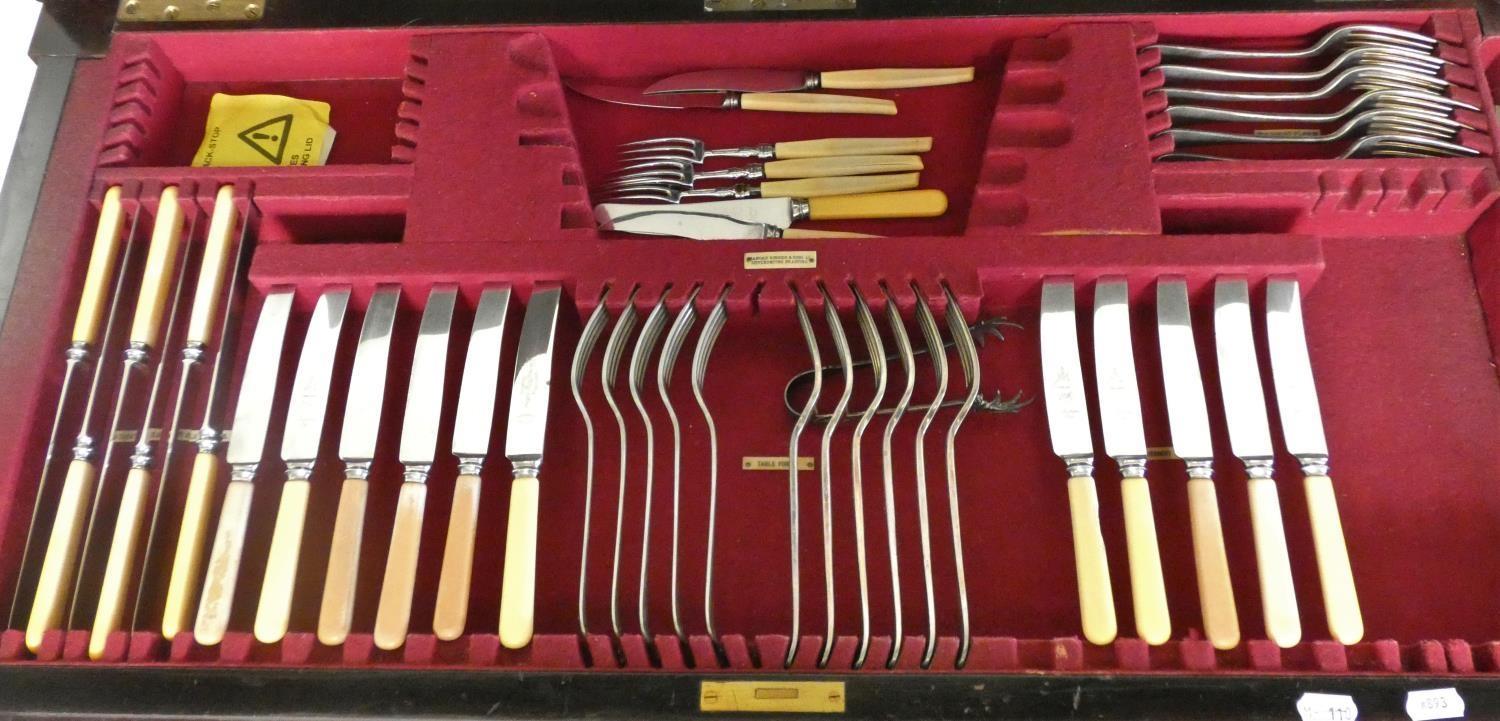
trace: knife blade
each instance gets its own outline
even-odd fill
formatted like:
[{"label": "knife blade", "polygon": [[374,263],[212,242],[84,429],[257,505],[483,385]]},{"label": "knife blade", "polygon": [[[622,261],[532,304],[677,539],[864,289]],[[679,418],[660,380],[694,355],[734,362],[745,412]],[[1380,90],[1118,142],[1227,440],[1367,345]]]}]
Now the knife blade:
[{"label": "knife blade", "polygon": [[345,470],[332,537],[317,630],[318,640],[326,645],[339,645],[345,641],[351,627],[370,470],[376,451],[386,385],[391,338],[398,311],[401,288],[395,285],[377,286],[367,307],[351,371],[339,449]]},{"label": "knife blade", "polygon": [[1149,645],[1160,645],[1170,639],[1171,627],[1149,487],[1146,477],[1146,445],[1132,343],[1128,283],[1121,278],[1103,278],[1096,283],[1094,321],[1094,354],[1101,423],[1106,451],[1119,465],[1133,603],[1137,632]]},{"label": "knife blade", "polygon": [[623,105],[665,109],[708,109],[877,115],[897,115],[897,105],[889,99],[812,93],[749,93],[725,92],[681,93],[661,95],[644,95],[640,88],[570,80],[565,84],[575,92],[600,101]]},{"label": "knife blade", "polygon": [[[938,217],[947,211],[947,197],[941,190],[921,189],[892,192],[810,198],[763,198],[698,202],[692,203],[687,212],[721,216],[745,223],[760,224],[788,230],[793,223],[801,221]],[[608,229],[621,220],[632,222],[643,213],[682,213],[683,209],[656,205],[632,203],[602,203],[595,206],[595,218],[600,227]]]},{"label": "knife blade", "polygon": [[1277,491],[1273,476],[1273,450],[1252,327],[1247,280],[1227,276],[1215,281],[1214,322],[1217,359],[1227,427],[1233,452],[1245,465],[1266,632],[1269,638],[1282,647],[1291,647],[1300,641],[1301,629]]},{"label": "knife blade", "polygon": [[937,86],[971,82],[974,75],[974,67],[944,68],[891,68],[831,71],[756,69],[724,69],[695,71],[673,75],[652,83],[643,92],[649,95],[677,93],[703,93],[729,91],[760,93],[791,92],[824,89],[896,89]]},{"label": "knife blade", "polygon": [[742,221],[727,215],[683,210],[677,211],[650,210],[633,213],[610,219],[602,229],[645,235],[669,236],[700,240],[731,240],[781,238],[841,238],[879,237],[867,234],[833,231],[786,229],[764,223]]},{"label": "knife blade", "polygon": [[1301,465],[1328,625],[1333,638],[1344,644],[1356,644],[1364,635],[1363,623],[1340,517],[1328,469],[1328,452],[1302,317],[1299,283],[1294,279],[1270,279],[1266,289],[1267,339],[1283,437],[1288,451],[1298,458]]},{"label": "knife blade", "polygon": [[492,287],[482,291],[476,311],[466,356],[458,401],[452,448],[459,461],[459,475],[456,480],[433,621],[434,635],[443,640],[454,640],[462,634],[466,623],[481,486],[480,476],[489,448],[511,291],[509,287]]},{"label": "knife blade", "polygon": [[1044,281],[1042,291],[1040,329],[1041,360],[1046,411],[1053,450],[1067,465],[1069,475],[1068,490],[1083,633],[1091,643],[1102,645],[1115,640],[1117,627],[1106,553],[1099,520],[1097,493],[1093,477],[1093,444],[1089,426],[1087,403],[1079,353],[1075,312],[1074,285],[1070,278]]},{"label": "knife blade", "polygon": [[553,345],[561,292],[559,287],[536,288],[528,302],[517,349],[516,368],[508,417],[505,453],[512,466],[513,477],[508,518],[499,625],[500,642],[507,648],[518,649],[529,644],[533,635],[536,541],[539,487],[537,478],[542,462],[551,385]]},{"label": "knife blade", "polygon": [[267,295],[263,303],[246,362],[238,396],[226,459],[231,468],[231,480],[227,485],[194,627],[194,642],[212,647],[222,641],[227,628],[237,580],[251,500],[252,483],[264,454],[271,412],[275,399],[284,341],[295,292],[292,288],[279,288]]},{"label": "knife blade", "polygon": [[321,443],[333,372],[351,289],[344,287],[326,290],[316,303],[308,328],[294,379],[282,443],[282,455],[287,467],[254,625],[254,635],[259,642],[268,644],[280,641],[287,631],[294,592],[312,474]]},{"label": "knife blade", "polygon": [[426,496],[426,483],[436,452],[443,405],[449,338],[458,289],[453,285],[439,285],[430,290],[414,349],[398,458],[405,468],[404,481],[401,487],[373,636],[376,646],[384,650],[393,650],[403,645],[409,624]]},{"label": "knife blade", "polygon": [[1193,333],[1190,305],[1185,280],[1179,276],[1158,279],[1157,290],[1158,336],[1165,396],[1174,454],[1186,463],[1188,475],[1187,485],[1195,562],[1205,634],[1216,649],[1227,650],[1239,645],[1240,632],[1214,484],[1212,478],[1213,452],[1207,407]]}]

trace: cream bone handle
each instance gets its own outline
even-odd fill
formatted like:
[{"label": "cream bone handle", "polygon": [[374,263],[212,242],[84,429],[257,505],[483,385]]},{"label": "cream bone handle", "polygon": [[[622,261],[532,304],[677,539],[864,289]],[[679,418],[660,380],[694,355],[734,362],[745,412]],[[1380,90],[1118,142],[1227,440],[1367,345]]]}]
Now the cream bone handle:
[{"label": "cream bone handle", "polygon": [[248,481],[231,481],[226,488],[194,629],[194,641],[200,645],[213,646],[221,642],[227,632],[236,588],[253,493],[253,484]]},{"label": "cream bone handle", "polygon": [[1195,565],[1205,634],[1216,649],[1227,650],[1236,647],[1240,640],[1240,630],[1214,482],[1203,472],[1191,473],[1192,467],[1187,485]]},{"label": "cream bone handle", "polygon": [[921,157],[916,155],[853,155],[799,159],[777,160],[763,163],[765,177],[771,179],[786,179],[849,176],[920,171],[924,167]]},{"label": "cream bone handle", "polygon": [[743,110],[756,111],[833,114],[897,115],[897,105],[888,99],[815,93],[743,93],[738,96],[739,105]]},{"label": "cream bone handle", "polygon": [[1082,627],[1085,638],[1091,643],[1098,645],[1110,644],[1117,636],[1117,624],[1105,545],[1100,524],[1098,499],[1094,480],[1088,472],[1070,469],[1073,474],[1067,481]]},{"label": "cream bone handle", "polygon": [[1170,640],[1172,631],[1149,486],[1144,474],[1126,473],[1121,486],[1127,542],[1127,554],[1137,635],[1151,645],[1160,645]]},{"label": "cream bone handle", "polygon": [[91,462],[83,460],[73,460],[69,466],[59,498],[25,634],[25,643],[32,652],[39,650],[46,632],[60,627],[77,561],[82,529],[91,492],[97,479],[97,470]]},{"label": "cream bone handle", "polygon": [[188,345],[206,345],[213,341],[213,321],[218,315],[218,305],[225,279],[234,230],[238,214],[234,204],[234,186],[224,185],[217,191],[213,212],[204,245],[187,334],[185,340]]},{"label": "cream bone handle", "polygon": [[1342,644],[1351,645],[1361,640],[1364,634],[1363,621],[1336,499],[1329,475],[1314,473],[1305,476],[1304,483],[1328,625],[1333,638]]},{"label": "cream bone handle", "polygon": [[810,178],[794,180],[766,181],[759,186],[761,196],[768,198],[814,198],[860,194],[872,194],[913,189],[917,187],[920,174],[914,172],[897,174]]},{"label": "cream bone handle", "polygon": [[534,630],[534,616],[539,484],[535,471],[518,469],[512,482],[507,529],[499,624],[499,637],[502,645],[511,649],[520,649],[530,644]]},{"label": "cream bone handle", "polygon": [[147,494],[153,476],[147,468],[132,468],[127,475],[118,506],[118,515],[102,582],[95,617],[88,644],[88,654],[91,659],[97,660],[103,657],[110,634],[119,629],[124,615],[124,606],[137,552],[138,538],[147,503]]},{"label": "cream bone handle", "polygon": [[888,68],[830,71],[820,72],[819,85],[823,88],[840,90],[855,89],[893,89],[927,87],[967,83],[974,79],[974,66],[942,68]]},{"label": "cream bone handle", "polygon": [[933,137],[919,137],[832,138],[774,143],[774,155],[779,160],[857,155],[894,155],[923,153],[931,150]]},{"label": "cream bone handle", "polygon": [[124,228],[125,214],[122,202],[122,189],[118,186],[112,186],[107,190],[102,204],[95,236],[90,254],[71,339],[74,345],[92,346],[98,342],[98,335],[110,285],[109,281],[115,267]]},{"label": "cream bone handle", "polygon": [[295,585],[311,482],[304,479],[291,479],[284,482],[254,624],[254,635],[259,642],[267,644],[279,642],[287,633]]},{"label": "cream bone handle", "polygon": [[434,633],[440,640],[454,640],[463,634],[466,625],[480,497],[481,481],[478,475],[462,474],[456,481],[446,540],[433,624]]},{"label": "cream bone handle", "polygon": [[196,605],[198,585],[201,576],[204,543],[219,473],[220,460],[215,453],[200,452],[195,456],[183,510],[182,523],[173,557],[162,621],[162,635],[169,641],[191,625],[192,613]]},{"label": "cream bone handle", "polygon": [[418,562],[426,495],[426,483],[407,481],[401,487],[374,630],[374,645],[384,650],[395,650],[403,645],[407,634]]},{"label": "cream bone handle", "polygon": [[1267,637],[1283,649],[1294,646],[1301,640],[1301,627],[1276,484],[1271,477],[1251,477],[1248,481],[1251,519]]},{"label": "cream bone handle", "polygon": [[176,186],[169,186],[161,192],[153,233],[144,268],[130,335],[131,344],[154,349],[160,339],[162,320],[168,301],[170,281],[181,243],[184,215]]},{"label": "cream bone handle", "polygon": [[352,627],[358,571],[369,485],[366,478],[350,475],[343,481],[330,548],[317,631],[319,642],[330,646],[344,643]]},{"label": "cream bone handle", "polygon": [[808,219],[813,221],[830,220],[911,218],[936,217],[946,212],[948,205],[947,197],[942,191],[933,189],[923,189],[892,192],[808,198]]}]

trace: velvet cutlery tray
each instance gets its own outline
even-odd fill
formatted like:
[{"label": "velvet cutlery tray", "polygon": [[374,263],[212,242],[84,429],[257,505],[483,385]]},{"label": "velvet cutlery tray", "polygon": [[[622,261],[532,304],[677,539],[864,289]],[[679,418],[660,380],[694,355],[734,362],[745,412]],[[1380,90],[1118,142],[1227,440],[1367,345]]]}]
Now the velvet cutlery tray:
[{"label": "velvet cutlery tray", "polygon": [[[970,322],[1000,316],[1021,325],[980,348],[982,392],[1031,399],[1017,413],[973,415],[957,439],[957,463],[974,649],[957,670],[958,621],[938,432],[928,438],[938,641],[930,669],[919,665],[926,634],[910,423],[897,436],[896,479],[905,640],[895,673],[1483,675],[1500,672],[1499,496],[1500,400],[1493,334],[1500,330],[1500,189],[1491,112],[1464,114],[1474,158],[1323,160],[1289,155],[1228,163],[1153,163],[1168,148],[1152,137],[1169,124],[1150,90],[1162,83],[1149,45],[1160,41],[1233,42],[1276,37],[1289,46],[1338,24],[1375,21],[1424,31],[1446,43],[1456,95],[1490,110],[1499,48],[1469,9],[1420,9],[1252,14],[1007,17],[439,28],[118,32],[107,55],[77,65],[0,347],[11,412],[0,416],[0,592],[11,598],[62,371],[61,357],[104,192],[118,185],[145,230],[164,186],[176,185],[200,243],[219,187],[230,183],[256,243],[239,335],[243,357],[262,298],[274,287],[297,288],[280,394],[289,395],[293,362],[315,298],[329,286],[353,289],[306,529],[289,634],[280,644],[257,644],[250,632],[282,476],[276,420],[260,472],[230,634],[216,647],[146,629],[115,633],[102,660],[88,660],[86,630],[53,631],[33,654],[16,627],[0,633],[0,666],[355,668],[674,673],[782,673],[790,622],[786,473],[742,469],[743,458],[785,455],[792,422],[781,397],[787,380],[810,364],[794,310],[794,288],[820,321],[825,286],[853,337],[854,283],[881,314],[887,285],[914,336],[917,293],[941,309],[946,285]],[[1072,275],[1084,318],[1097,278],[1123,275],[1133,291],[1135,349],[1149,446],[1170,448],[1155,340],[1154,280],[1169,274],[1188,279],[1214,432],[1219,500],[1244,641],[1218,651],[1203,637],[1181,462],[1153,459],[1149,468],[1173,631],[1169,643],[1149,647],[1133,630],[1117,467],[1100,457],[1097,476],[1121,635],[1104,647],[1081,639],[1063,463],[1051,453],[1042,398],[1037,322],[1042,279]],[[700,137],[711,147],[840,136],[933,136],[921,184],[948,194],[949,210],[938,218],[805,224],[883,238],[698,242],[599,231],[588,190],[613,170],[617,144],[662,134]],[[1328,637],[1296,459],[1278,458],[1283,514],[1304,630],[1301,644],[1279,649],[1263,632],[1242,465],[1229,452],[1212,358],[1212,284],[1220,276],[1248,277],[1259,318],[1267,277],[1299,278],[1343,523],[1365,619],[1365,640],[1347,647]],[[613,319],[631,294],[643,314],[664,294],[674,314],[695,287],[701,314],[725,291],[729,316],[704,382],[720,439],[715,614],[725,653],[717,658],[703,621],[709,437],[692,404],[684,357],[672,387],[683,419],[680,596],[690,643],[678,646],[668,612],[672,461],[657,400],[656,493],[644,498],[641,426],[630,417],[629,519],[653,507],[650,640],[631,621],[618,639],[608,629],[618,441],[599,387],[597,348],[585,397],[596,427],[592,524],[584,529],[585,429],[566,382],[582,323],[602,300]],[[457,464],[447,449],[468,324],[484,287],[508,285],[523,306],[539,283],[563,286],[541,493],[535,641],[523,650],[501,648],[496,634],[510,469],[502,455],[509,384],[502,381],[490,461],[486,464],[467,633],[450,642],[431,635],[433,603]],[[878,93],[901,106],[892,117],[658,110],[609,105],[567,91],[563,78],[618,82],[725,64],[724,43],[753,49],[763,67],[976,66],[974,83]],[[429,490],[410,636],[398,651],[376,649],[371,633],[401,469],[395,456],[412,345],[426,293],[441,283],[459,284],[444,424]],[[314,634],[342,468],[335,449],[358,322],[376,284],[402,287],[380,445],[371,480],[353,633],[342,646],[321,645]],[[213,93],[277,93],[329,102],[338,138],[325,167],[190,168]],[[849,672],[860,626],[847,451],[833,460],[837,637],[828,671]],[[802,473],[802,648],[790,673],[815,672],[824,611],[817,472]],[[882,495],[868,479],[871,659],[885,659],[893,629]],[[816,250],[815,269],[746,270],[747,252]],[[177,452],[161,526],[174,538],[192,453]],[[588,554],[587,636],[576,621],[584,539]],[[147,608],[159,616],[165,579],[146,578]],[[632,520],[622,550],[632,570],[643,542]],[[636,617],[634,572],[621,574],[625,616]],[[103,501],[108,525],[123,469],[112,470]],[[878,443],[866,442],[866,479],[879,467]],[[201,417],[201,387],[187,402],[186,424]],[[798,454],[817,456],[819,431],[808,431]],[[501,378],[511,374],[515,330],[510,331]],[[175,387],[175,348],[162,387]],[[888,673],[874,661],[856,674]]]}]

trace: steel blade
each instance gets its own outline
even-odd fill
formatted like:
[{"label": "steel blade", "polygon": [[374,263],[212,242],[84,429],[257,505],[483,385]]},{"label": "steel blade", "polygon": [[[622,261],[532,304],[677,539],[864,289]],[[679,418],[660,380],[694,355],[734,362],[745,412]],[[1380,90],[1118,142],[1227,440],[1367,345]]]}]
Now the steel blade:
[{"label": "steel blade", "polygon": [[517,352],[516,367],[506,434],[506,456],[514,464],[525,464],[534,468],[541,463],[550,395],[553,346],[561,289],[554,287],[534,291],[527,306]]},{"label": "steel blade", "polygon": [[797,70],[740,69],[720,69],[689,72],[666,77],[651,84],[642,93],[648,95],[671,93],[697,93],[730,91],[771,93],[808,90],[808,72]]},{"label": "steel blade", "polygon": [[1064,458],[1091,456],[1093,452],[1086,397],[1078,345],[1073,282],[1067,281],[1047,281],[1043,284],[1040,326],[1040,339],[1045,403],[1050,435],[1054,452]]},{"label": "steel blade", "polygon": [[318,300],[308,326],[296,372],[287,414],[281,453],[283,460],[289,462],[311,462],[317,457],[322,435],[330,391],[333,370],[350,292],[348,288],[326,290]]},{"label": "steel blade", "polygon": [[1282,430],[1287,450],[1296,457],[1315,456],[1326,457],[1328,453],[1321,412],[1310,362],[1301,309],[1299,284],[1296,280],[1274,279],[1267,284],[1267,341]]},{"label": "steel blade", "polygon": [[[797,218],[795,201],[790,198],[760,198],[754,199],[696,202],[691,204],[690,212],[720,216],[744,223],[757,223],[782,228],[790,227]],[[602,228],[610,228],[619,219],[654,211],[671,212],[680,212],[682,209],[669,206],[620,203],[604,203],[595,206],[595,219]]]},{"label": "steel blade", "polygon": [[413,355],[399,450],[399,461],[405,465],[431,465],[435,458],[443,402],[451,323],[457,296],[457,287],[449,285],[436,287],[429,293]]},{"label": "steel blade", "polygon": [[453,453],[462,458],[482,458],[488,454],[504,340],[505,328],[511,292],[510,287],[486,288],[482,293],[476,311],[466,356],[457,407],[452,446]]},{"label": "steel blade", "polygon": [[1233,452],[1240,459],[1270,459],[1273,454],[1268,419],[1251,322],[1247,281],[1241,279],[1219,279],[1215,286],[1214,327],[1218,367],[1227,427]]},{"label": "steel blade", "polygon": [[287,325],[294,296],[294,289],[278,289],[265,296],[246,362],[234,415],[231,437],[226,454],[226,462],[234,466],[260,463],[264,452],[268,426],[274,401]]},{"label": "steel blade", "polygon": [[639,88],[573,81],[569,80],[566,84],[572,90],[593,99],[611,103],[634,106],[669,109],[683,109],[698,108],[721,109],[726,106],[726,93],[683,93],[663,95],[644,95]]},{"label": "steel blade", "polygon": [[367,307],[351,373],[339,449],[340,458],[346,463],[361,463],[373,461],[380,427],[387,376],[392,331],[397,314],[401,290],[399,286],[382,286],[375,291]]},{"label": "steel blade", "polygon": [[1101,279],[1096,285],[1093,334],[1096,377],[1101,424],[1106,454],[1116,459],[1128,457],[1143,458],[1147,452],[1132,344],[1128,283],[1121,279]]},{"label": "steel blade", "polygon": [[1174,454],[1183,460],[1204,461],[1213,459],[1213,451],[1207,406],[1191,321],[1191,312],[1185,279],[1177,278],[1164,278],[1158,281],[1157,296],[1158,335],[1168,416]]},{"label": "steel blade", "polygon": [[615,218],[601,229],[638,234],[679,237],[700,240],[724,240],[759,239],[779,236],[779,228],[775,233],[767,224],[742,221],[729,216],[685,210],[681,211],[663,211],[653,210],[638,212]]}]

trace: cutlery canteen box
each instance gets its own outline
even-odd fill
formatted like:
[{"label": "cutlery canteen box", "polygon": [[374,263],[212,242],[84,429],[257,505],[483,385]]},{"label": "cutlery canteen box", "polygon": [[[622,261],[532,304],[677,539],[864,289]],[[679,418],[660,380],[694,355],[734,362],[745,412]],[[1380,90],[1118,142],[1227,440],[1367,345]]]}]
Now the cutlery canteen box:
[{"label": "cutlery canteen box", "polygon": [[[47,2],[33,51],[41,70],[5,192],[4,275],[11,281],[0,346],[8,410],[0,416],[0,597],[22,601],[0,638],[0,715],[669,717],[810,714],[857,717],[1442,719],[1500,717],[1500,190],[1495,143],[1500,21],[1491,2],[1190,3],[643,0],[636,2],[376,2]],[[98,659],[87,652],[100,572],[85,565],[76,616],[28,648],[23,628],[37,571],[21,569],[33,508],[40,508],[32,554],[40,555],[92,377],[92,361],[69,391],[47,491],[39,483],[92,241],[109,189],[120,188],[127,232],[142,255],[166,187],[177,187],[187,264],[195,269],[219,189],[227,184],[252,245],[225,383],[236,388],[263,300],[276,289],[296,290],[264,461],[259,466],[228,634],[215,646],[160,633],[167,560],[142,579],[140,621],[110,634]],[[1456,112],[1470,156],[1337,158],[1318,144],[1258,144],[1235,162],[1173,162],[1159,43],[1290,49],[1345,24],[1383,24],[1437,38],[1449,95],[1475,108]],[[700,241],[600,231],[592,208],[623,143],[661,136],[699,138],[711,149],[830,137],[931,136],[920,184],[947,194],[940,217],[798,223],[879,237]],[[1091,400],[1099,507],[1120,633],[1103,646],[1082,637],[1065,465],[1050,444],[1037,323],[1044,280],[1075,281],[1085,373],[1092,389],[1091,302],[1099,279],[1127,280],[1153,505],[1171,623],[1170,640],[1151,646],[1135,630],[1118,466],[1104,455],[1096,399]],[[919,302],[947,313],[946,289],[966,321],[1010,320],[979,346],[979,393],[1024,402],[1011,413],[973,412],[955,438],[955,508],[944,455],[945,410],[921,442],[914,412],[894,432],[894,525],[887,525],[879,420],[850,459],[851,423],[836,426],[831,461],[819,455],[824,425],[810,424],[799,440],[800,630],[794,643],[786,382],[812,365],[797,309],[804,302],[825,364],[838,362],[823,311],[831,301],[859,361],[856,292],[883,322],[892,303],[920,350]],[[1214,357],[1213,284],[1224,277],[1248,280],[1276,449],[1275,473],[1302,632],[1298,643],[1280,648],[1265,633],[1244,467],[1231,451]],[[1365,633],[1347,646],[1329,634],[1299,463],[1282,445],[1264,329],[1265,283],[1281,277],[1299,281],[1311,360]],[[1154,307],[1159,278],[1187,282],[1215,449],[1215,478],[1241,640],[1219,650],[1204,635],[1183,464],[1171,454]],[[838,92],[894,99],[893,116],[656,109],[607,104],[568,90],[569,80],[628,85],[692,70],[742,67],[817,70],[975,66],[973,82],[925,88]],[[562,287],[540,485],[534,639],[522,649],[505,648],[497,635],[511,473],[503,452],[521,307],[549,286]],[[288,633],[274,644],[251,634],[285,468],[278,453],[298,349],[320,292],[351,289],[296,576]],[[372,635],[402,472],[397,455],[413,347],[428,291],[449,283],[458,288],[437,460],[431,469],[408,637],[397,650],[377,648]],[[325,646],[315,633],[343,467],[337,449],[358,325],[377,286],[401,288],[348,639]],[[458,462],[449,449],[465,347],[479,294],[491,286],[513,291],[490,448],[484,468],[465,632],[451,641],[434,636],[432,618]],[[603,393],[599,344],[585,369],[581,414],[566,381],[586,321],[602,302],[609,316],[696,307],[700,325],[722,296],[728,316],[702,380],[717,446],[690,390],[695,328],[666,390],[680,418],[669,423],[652,362],[639,415],[620,374],[625,449]],[[279,94],[327,103],[336,137],[324,165],[194,167],[214,95]],[[164,473],[156,546],[169,549],[180,528],[193,444],[181,441]],[[128,464],[124,450],[102,474],[89,563],[102,569]],[[118,346],[104,347],[95,434],[103,437],[121,372]],[[179,381],[179,340],[154,351],[164,417]],[[851,478],[860,465],[868,587],[862,600]],[[202,423],[209,373],[197,371],[182,402],[182,428]],[[825,592],[821,473],[830,474],[833,602]],[[924,586],[920,495],[929,502],[931,591]],[[915,404],[936,392],[927,356],[918,355]],[[958,571],[964,571],[971,642],[963,661]],[[819,409],[831,409],[842,379],[825,376]],[[962,562],[949,539],[953,513],[962,521]],[[925,488],[919,488],[914,444],[925,442]],[[209,523],[216,521],[228,467],[221,468]],[[950,397],[964,377],[950,356]],[[871,401],[862,376],[854,404]]]}]

